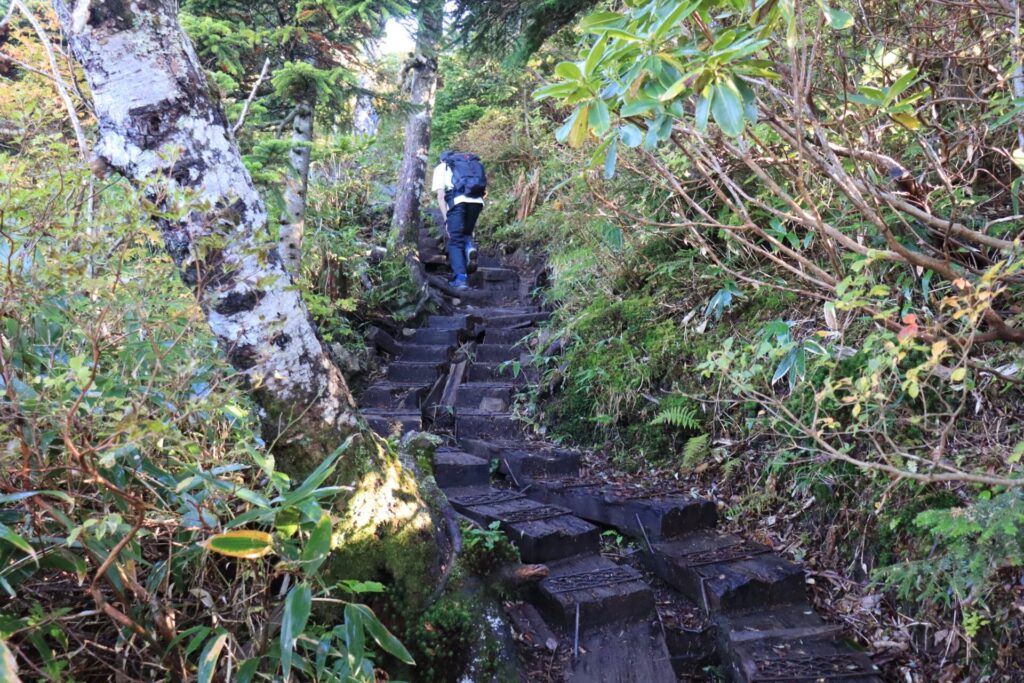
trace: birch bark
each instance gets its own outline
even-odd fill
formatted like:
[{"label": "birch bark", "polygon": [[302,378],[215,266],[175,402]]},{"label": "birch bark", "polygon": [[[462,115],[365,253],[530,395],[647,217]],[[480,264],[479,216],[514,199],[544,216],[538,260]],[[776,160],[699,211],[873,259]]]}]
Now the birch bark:
[{"label": "birch bark", "polygon": [[301,263],[311,149],[313,137],[313,116],[315,107],[316,95],[314,90],[297,103],[292,121],[292,147],[289,153],[289,169],[286,177],[282,216],[279,231],[279,252],[288,270],[293,276],[298,277]]},{"label": "birch bark", "polygon": [[393,225],[398,243],[415,247],[419,224],[420,200],[423,190],[430,139],[433,106],[437,75],[437,49],[443,26],[443,0],[422,0],[420,3],[415,54],[407,67],[410,71],[410,101],[413,107],[406,124],[404,153],[399,173],[393,219]]},{"label": "birch bark", "polygon": [[344,378],[327,353],[274,245],[266,241],[267,210],[244,166],[223,112],[213,97],[192,46],[177,22],[177,0],[77,1],[73,9],[63,0],[52,0],[75,57],[83,67],[92,93],[100,130],[94,166],[111,168],[141,188],[156,207],[157,221],[167,249],[186,283],[192,287],[222,350],[265,412],[264,423],[268,438],[274,440],[280,468],[296,473],[306,471],[340,444],[342,437],[358,428],[357,414]]}]

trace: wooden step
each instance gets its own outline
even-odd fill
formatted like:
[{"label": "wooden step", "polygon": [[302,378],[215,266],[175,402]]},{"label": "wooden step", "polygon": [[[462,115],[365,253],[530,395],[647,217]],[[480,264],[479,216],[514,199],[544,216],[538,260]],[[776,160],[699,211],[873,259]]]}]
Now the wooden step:
[{"label": "wooden step", "polygon": [[460,342],[460,337],[465,334],[460,329],[450,329],[418,328],[414,333],[409,341],[416,344],[431,345],[454,345]]},{"label": "wooden step", "polygon": [[479,439],[497,438],[502,439],[510,439],[523,436],[524,430],[524,424],[506,412],[496,412],[465,410],[460,410],[456,413],[455,422],[456,438]]},{"label": "wooden step", "polygon": [[655,604],[651,590],[643,581],[639,572],[629,566],[621,566],[601,556],[592,555],[548,563],[550,574],[537,585],[538,606],[547,618],[574,632],[578,607],[580,632],[587,632],[606,624],[632,620],[639,621],[653,617]]},{"label": "wooden step", "polygon": [[470,322],[470,317],[467,313],[462,315],[429,315],[424,327],[436,329],[462,329],[467,327]]},{"label": "wooden step", "polygon": [[598,552],[599,546],[599,529],[591,524],[572,515],[568,510],[538,503],[514,491],[495,489],[468,488],[464,489],[451,489],[446,492],[453,507],[461,513],[484,526],[498,520],[501,528],[519,550],[523,563],[543,563],[575,555]]},{"label": "wooden step", "polygon": [[522,347],[510,344],[494,344],[486,343],[477,345],[474,354],[474,361],[479,362],[498,363],[513,360],[519,360],[525,351]]},{"label": "wooden step", "polygon": [[410,431],[420,431],[422,428],[420,412],[407,410],[363,410],[362,414],[371,428],[380,435],[386,437],[400,435]]},{"label": "wooden step", "polygon": [[459,487],[487,486],[490,479],[490,462],[456,449],[446,448],[440,448],[435,453],[433,461],[433,470],[436,483],[443,489]]},{"label": "wooden step", "polygon": [[515,385],[508,383],[471,383],[459,385],[456,398],[456,407],[480,410],[503,411],[507,410],[511,404],[512,398],[516,391]]},{"label": "wooden step", "polygon": [[710,531],[693,533],[678,539],[654,544],[651,560],[654,570],[663,580],[711,613],[803,602],[805,598],[804,574],[801,567],[773,553],[767,546],[742,539],[736,536]]},{"label": "wooden step", "polygon": [[498,329],[485,329],[482,344],[516,344],[521,342],[531,334],[535,332],[536,328],[532,327],[519,327],[521,328]]},{"label": "wooden step", "polygon": [[815,639],[809,640],[761,639],[736,644],[721,655],[731,674],[731,679],[740,683],[751,683],[767,681],[819,682],[836,683],[881,683],[880,672],[867,656],[851,649],[842,641]]},{"label": "wooden step", "polygon": [[517,374],[513,363],[484,363],[476,362],[470,368],[465,381],[470,382],[507,382],[519,385],[524,385],[537,380],[539,376],[536,368],[520,366]]},{"label": "wooden step", "polygon": [[522,487],[534,478],[569,477],[577,476],[580,470],[581,457],[578,452],[541,443],[523,441],[460,439],[460,444],[466,451],[485,459],[498,462],[500,472],[511,476]]},{"label": "wooden step", "polygon": [[677,491],[666,491],[662,488],[639,485],[612,485],[600,479],[580,480],[577,476],[554,480],[533,480],[530,496],[538,500],[567,507],[580,517],[613,527],[623,533],[653,541],[714,527],[717,521],[716,507],[713,501],[696,498]]},{"label": "wooden step", "polygon": [[403,343],[401,352],[397,355],[397,361],[404,362],[431,362],[437,364],[442,364],[447,362],[454,347],[450,345],[405,344]]},{"label": "wooden step", "polygon": [[405,383],[377,382],[369,387],[363,392],[358,401],[359,408],[417,408],[420,400],[420,392],[424,389],[424,385],[419,383]]},{"label": "wooden step", "polygon": [[439,363],[432,362],[428,363],[416,362],[394,362],[388,365],[387,378],[391,381],[397,383],[410,383],[421,382],[425,385],[434,383],[440,375]]}]

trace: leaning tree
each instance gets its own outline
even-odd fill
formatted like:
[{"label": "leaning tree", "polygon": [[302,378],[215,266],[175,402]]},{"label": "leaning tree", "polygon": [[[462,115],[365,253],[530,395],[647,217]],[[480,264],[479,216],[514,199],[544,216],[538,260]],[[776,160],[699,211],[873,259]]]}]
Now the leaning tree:
[{"label": "leaning tree", "polygon": [[[63,0],[52,1],[74,56],[83,68],[90,88],[99,133],[93,166],[100,173],[120,173],[146,197],[167,249],[186,284],[192,288],[223,353],[262,409],[264,428],[280,469],[292,474],[306,473],[363,429],[344,377],[330,358],[273,241],[267,238],[268,213],[240,156],[229,125],[207,81],[192,45],[177,21],[177,0],[138,0],[132,3],[78,1],[73,8]],[[344,540],[335,566],[349,578],[384,572],[400,592],[422,594],[430,589],[427,575],[439,570],[438,554],[447,547],[447,539],[420,494],[420,485],[408,468],[371,437],[342,454],[336,477],[348,493],[336,501],[335,538]]]}]

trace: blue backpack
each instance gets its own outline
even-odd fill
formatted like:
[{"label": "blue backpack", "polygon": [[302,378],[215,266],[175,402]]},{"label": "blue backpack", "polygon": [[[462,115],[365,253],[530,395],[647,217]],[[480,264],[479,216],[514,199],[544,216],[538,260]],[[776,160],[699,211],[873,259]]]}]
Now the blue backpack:
[{"label": "blue backpack", "polygon": [[441,156],[441,161],[446,164],[452,173],[452,189],[446,192],[446,198],[449,202],[458,196],[464,196],[472,198],[483,198],[486,193],[487,181],[484,167],[479,157],[472,153],[444,151]]}]

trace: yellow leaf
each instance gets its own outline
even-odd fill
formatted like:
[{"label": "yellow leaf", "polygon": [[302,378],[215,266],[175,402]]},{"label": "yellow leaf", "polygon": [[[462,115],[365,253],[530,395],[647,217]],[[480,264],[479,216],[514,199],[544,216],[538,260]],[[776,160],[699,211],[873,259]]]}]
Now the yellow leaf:
[{"label": "yellow leaf", "polygon": [[222,555],[244,559],[257,559],[269,553],[273,546],[273,538],[271,534],[265,532],[252,530],[233,530],[212,537],[205,542],[207,548]]},{"label": "yellow leaf", "polygon": [[895,121],[905,128],[913,131],[919,129],[922,125],[915,115],[904,113],[892,113],[891,116]]},{"label": "yellow leaf", "polygon": [[952,372],[951,377],[951,381],[955,382],[959,382],[965,379],[966,373],[966,367],[958,367]]},{"label": "yellow leaf", "polygon": [[1024,149],[1019,148],[1012,151],[1012,160],[1015,165],[1020,169],[1024,170]]}]

